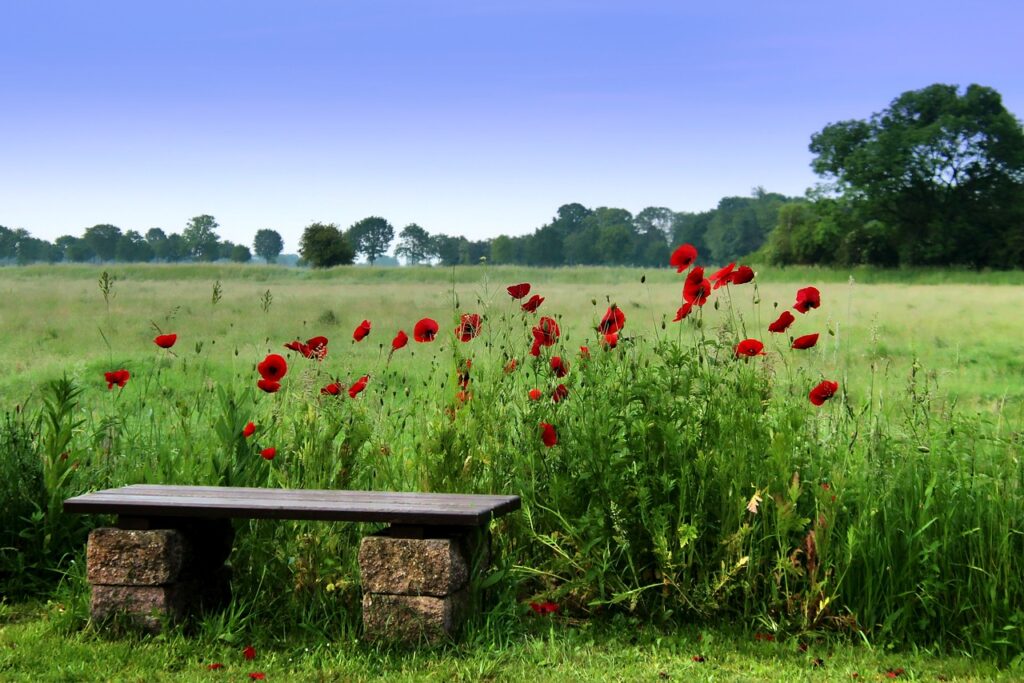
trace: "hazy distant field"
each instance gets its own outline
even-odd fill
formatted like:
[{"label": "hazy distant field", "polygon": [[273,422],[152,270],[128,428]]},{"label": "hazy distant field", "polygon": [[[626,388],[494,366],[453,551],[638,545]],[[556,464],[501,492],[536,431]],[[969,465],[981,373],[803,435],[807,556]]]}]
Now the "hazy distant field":
[{"label": "hazy distant field", "polygon": [[[683,277],[669,270],[480,268],[438,269],[351,268],[320,272],[278,268],[210,266],[108,266],[116,280],[108,311],[97,283],[102,267],[0,268],[0,350],[8,365],[0,380],[3,405],[25,401],[39,383],[67,372],[96,394],[106,394],[103,371],[125,366],[139,379],[163,356],[153,344],[152,321],[180,337],[174,350],[185,363],[200,363],[211,378],[223,380],[233,373],[247,381],[255,377],[252,366],[269,351],[280,352],[285,341],[322,334],[332,339],[326,371],[347,374],[379,371],[394,333],[400,328],[411,334],[414,321],[433,316],[445,329],[454,327],[456,299],[462,310],[485,313],[484,335],[521,335],[524,355],[529,345],[530,333],[504,287],[527,280],[546,300],[539,312],[560,318],[569,345],[594,342],[593,326],[611,300],[627,313],[626,335],[694,335],[695,327],[670,322],[679,302]],[[785,340],[765,330],[781,308],[792,306],[796,288],[814,284],[822,290],[822,308],[796,320],[791,333],[823,332],[816,353],[824,369],[845,381],[855,399],[866,397],[873,383],[876,397],[905,386],[914,359],[938,380],[938,394],[985,407],[1020,406],[1024,393],[1020,341],[1024,336],[1024,288],[1018,273],[858,271],[854,272],[760,268],[757,289],[752,284],[732,288],[742,335],[763,339],[770,350],[783,351]],[[351,345],[351,332],[365,317],[372,321],[373,333],[363,344]],[[708,304],[705,313],[706,330],[715,331],[730,317]],[[442,356],[450,335],[439,345],[410,351]],[[768,356],[782,373],[789,353]],[[212,289],[220,279],[223,299],[213,305]],[[272,299],[266,312],[261,300],[269,289]]]}]

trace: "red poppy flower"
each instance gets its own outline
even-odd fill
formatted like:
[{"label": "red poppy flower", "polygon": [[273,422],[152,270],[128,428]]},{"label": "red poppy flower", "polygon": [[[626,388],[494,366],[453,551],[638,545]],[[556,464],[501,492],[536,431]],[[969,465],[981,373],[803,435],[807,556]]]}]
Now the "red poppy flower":
[{"label": "red poppy flower", "polygon": [[455,396],[456,400],[459,404],[464,404],[470,400],[472,396],[471,393],[464,390],[460,390]]},{"label": "red poppy flower", "polygon": [[535,344],[539,344],[543,346],[550,346],[554,345],[560,335],[560,329],[557,323],[553,318],[547,317],[541,317],[538,326],[532,327],[532,332],[535,340]]},{"label": "red poppy flower", "polygon": [[611,333],[604,336],[603,341],[603,346],[607,349],[612,349],[616,348],[619,338],[618,333]]},{"label": "red poppy flower", "polygon": [[[264,448],[260,453],[261,457],[268,461],[273,460],[276,455],[276,448],[272,447]],[[247,655],[246,658],[250,659],[254,658]],[[254,649],[252,653],[255,653]],[[255,656],[255,654],[252,655]]]},{"label": "red poppy flower", "polygon": [[535,294],[530,297],[528,301],[521,306],[522,310],[532,313],[536,311],[545,299]]},{"label": "red poppy flower", "polygon": [[535,357],[539,357],[541,345],[537,339],[535,338],[533,342],[529,354]]},{"label": "red poppy flower", "polygon": [[530,608],[538,615],[546,615],[551,614],[557,611],[560,607],[555,603],[550,601],[546,601],[541,603],[533,602],[529,604]]},{"label": "red poppy flower", "polygon": [[606,312],[597,329],[602,334],[606,334],[618,332],[624,327],[625,317],[622,311],[614,303]]},{"label": "red poppy flower", "polygon": [[689,267],[696,259],[698,254],[696,248],[690,244],[683,244],[676,249],[672,254],[670,258],[670,265],[677,268],[677,273],[681,273]]},{"label": "red poppy flower", "polygon": [[684,284],[683,295],[684,300],[692,305],[703,306],[706,302],[712,290],[710,280],[703,278],[704,272],[702,267],[694,267],[687,276]]},{"label": "red poppy flower", "polygon": [[812,403],[817,406],[821,406],[826,401],[833,397],[838,390],[839,386],[838,382],[824,380],[809,392],[809,398]]},{"label": "red poppy flower", "polygon": [[732,284],[738,285],[745,284],[753,280],[755,276],[754,270],[746,265],[741,265],[732,274],[730,278]]},{"label": "red poppy flower", "polygon": [[457,373],[457,383],[464,389],[467,387],[470,381],[470,372],[472,365],[472,359],[466,359],[462,368],[459,369]]},{"label": "red poppy flower", "polygon": [[542,440],[545,446],[550,448],[557,444],[558,440],[557,433],[554,427],[550,424],[542,422],[540,425]]},{"label": "red poppy flower", "polygon": [[173,347],[177,339],[177,334],[161,334],[154,338],[154,343],[161,348],[166,349]]},{"label": "red poppy flower", "polygon": [[517,359],[513,358],[508,361],[504,367],[504,374],[511,374],[517,367]]},{"label": "red poppy flower", "polygon": [[703,663],[706,661],[704,656],[700,655],[695,655],[692,657],[692,661],[699,663]]},{"label": "red poppy flower", "polygon": [[735,351],[736,356],[738,357],[742,356],[751,357],[759,355],[765,355],[763,343],[755,339],[745,339],[738,344]]},{"label": "red poppy flower", "polygon": [[219,670],[224,668],[224,664],[217,662],[219,663],[213,663],[208,665],[207,668],[209,670]]},{"label": "red poppy flower", "polygon": [[730,282],[732,277],[733,271],[735,267],[735,263],[733,262],[715,272],[709,278],[714,284],[714,290]]},{"label": "red poppy flower", "polygon": [[887,678],[893,679],[897,678],[901,676],[905,673],[905,669],[901,667],[899,668],[887,670],[886,675]]},{"label": "red poppy flower", "polygon": [[250,421],[245,426],[242,431],[243,438],[249,438],[256,430],[256,425]]},{"label": "red poppy flower", "polygon": [[243,649],[243,655],[246,660],[251,660],[255,659],[256,655],[256,651],[254,647],[249,645]]},{"label": "red poppy flower", "polygon": [[561,378],[568,374],[569,368],[569,364],[560,357],[558,356],[553,356],[550,361],[550,366],[556,377]]},{"label": "red poppy flower", "polygon": [[266,676],[264,672],[260,672],[250,672],[248,675],[250,679],[255,680],[265,680]]},{"label": "red poppy flower", "polygon": [[353,333],[353,339],[357,342],[361,341],[369,335],[371,330],[371,323],[367,320],[363,320]]},{"label": "red poppy flower", "polygon": [[553,390],[552,397],[553,402],[558,403],[568,397],[568,389],[564,384],[560,384]]},{"label": "red poppy flower", "polygon": [[462,314],[459,325],[455,331],[457,337],[463,342],[467,342],[476,337],[480,331],[481,318],[479,314]]},{"label": "red poppy flower", "polygon": [[354,398],[366,388],[369,379],[369,375],[365,375],[360,378],[349,388],[348,392],[351,398]]},{"label": "red poppy flower", "polygon": [[414,340],[417,342],[430,342],[434,340],[439,329],[438,323],[434,320],[429,318],[424,318],[417,322],[414,327]]},{"label": "red poppy flower", "polygon": [[532,388],[528,393],[530,399],[535,401],[541,399],[542,393],[538,388]]},{"label": "red poppy flower", "polygon": [[267,393],[276,393],[281,387],[281,383],[275,380],[261,379],[257,383],[258,388]]},{"label": "red poppy flower", "polygon": [[126,383],[130,378],[130,372],[124,369],[119,369],[119,370],[103,373],[108,386],[108,390],[112,389],[115,384],[120,388],[124,387]]},{"label": "red poppy flower", "polygon": [[392,351],[398,350],[406,346],[408,342],[408,335],[404,331],[400,330],[393,339],[392,344]]},{"label": "red poppy flower", "polygon": [[341,387],[339,383],[335,382],[327,385],[323,387],[320,391],[321,395],[326,395],[335,396],[339,395],[341,391]]},{"label": "red poppy flower", "polygon": [[326,356],[327,350],[328,338],[321,336],[317,336],[310,339],[306,342],[304,355],[308,358],[315,358],[321,360]]},{"label": "red poppy flower", "polygon": [[686,303],[678,309],[674,318],[673,317],[673,322],[678,322],[684,319],[691,313],[694,304]]},{"label": "red poppy flower", "polygon": [[797,293],[794,309],[802,313],[806,313],[809,310],[820,307],[820,293],[814,286],[799,289]]},{"label": "red poppy flower", "polygon": [[770,324],[768,328],[769,332],[776,333],[784,333],[795,320],[795,318],[787,309],[780,314],[777,320]]},{"label": "red poppy flower", "polygon": [[257,367],[258,372],[264,379],[278,381],[284,377],[287,373],[288,369],[286,360],[280,354],[269,354]]},{"label": "red poppy flower", "polygon": [[590,359],[590,354],[588,346],[580,346],[580,354],[581,358],[586,359]]},{"label": "red poppy flower", "polygon": [[507,291],[512,298],[517,300],[525,297],[530,292],[531,286],[529,283],[522,283],[516,285],[508,286]]},{"label": "red poppy flower", "polygon": [[815,333],[798,337],[793,341],[792,348],[794,349],[801,350],[808,349],[816,345],[819,337],[819,333]]}]

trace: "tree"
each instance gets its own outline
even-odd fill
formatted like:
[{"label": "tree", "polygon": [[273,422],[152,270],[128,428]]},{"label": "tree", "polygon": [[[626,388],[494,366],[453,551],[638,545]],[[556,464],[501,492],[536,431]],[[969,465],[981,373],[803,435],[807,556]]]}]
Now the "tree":
[{"label": "tree", "polygon": [[283,250],[284,246],[283,240],[280,234],[274,230],[268,229],[262,229],[257,231],[253,244],[253,250],[257,256],[263,259],[267,264],[276,263],[278,257]]},{"label": "tree", "polygon": [[233,245],[230,255],[230,260],[239,263],[246,263],[252,260],[252,255],[248,247],[244,245]]},{"label": "tree", "polygon": [[4,261],[13,260],[16,256],[16,249],[17,239],[14,231],[4,226],[0,225],[0,261]]},{"label": "tree", "polygon": [[406,259],[408,265],[412,265],[427,262],[435,255],[430,234],[418,224],[412,223],[404,227],[399,235],[399,242],[395,250],[395,255]]},{"label": "tree", "polygon": [[169,262],[178,262],[184,259],[188,256],[188,247],[182,235],[175,233],[171,233],[167,238],[167,242],[165,248],[165,259]]},{"label": "tree", "polygon": [[304,229],[300,242],[300,253],[303,259],[313,268],[324,268],[352,263],[355,255],[353,248],[336,224],[313,223]]},{"label": "tree", "polygon": [[182,235],[189,256],[196,260],[211,262],[219,258],[219,244],[220,240],[216,230],[219,226],[213,216],[207,215],[192,217]]},{"label": "tree", "polygon": [[107,224],[99,224],[86,229],[84,233],[83,238],[96,255],[102,261],[110,261],[115,259],[117,246],[122,234],[118,227]]},{"label": "tree", "polygon": [[144,262],[152,260],[153,256],[153,251],[149,244],[143,238],[141,234],[133,230],[129,230],[124,233],[118,241],[116,254],[117,260],[125,262]]},{"label": "tree", "polygon": [[160,228],[155,227],[148,230],[145,236],[146,240],[153,252],[153,255],[156,260],[168,260],[167,254],[168,250],[168,238],[164,231]]},{"label": "tree", "polygon": [[377,258],[385,253],[394,237],[394,229],[388,221],[380,217],[372,216],[363,219],[352,225],[346,233],[346,237],[357,253],[364,255],[372,266]]},{"label": "tree", "polygon": [[955,85],[934,84],[920,90],[904,92],[886,109],[867,120],[851,120],[830,124],[811,138],[810,150],[815,156],[811,167],[830,183],[824,188],[857,203],[867,219],[889,227],[902,264],[1024,265],[1024,240],[1019,237],[1024,201],[1024,132],[1019,121],[1003,107],[1000,94],[987,86],[971,85],[961,94]]}]

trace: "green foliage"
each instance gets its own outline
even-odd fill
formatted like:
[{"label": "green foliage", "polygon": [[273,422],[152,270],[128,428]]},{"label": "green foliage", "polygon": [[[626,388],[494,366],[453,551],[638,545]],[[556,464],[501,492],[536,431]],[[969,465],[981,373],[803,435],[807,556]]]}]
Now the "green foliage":
[{"label": "green foliage", "polygon": [[259,258],[263,259],[266,263],[271,264],[276,263],[278,258],[284,247],[283,239],[277,231],[269,229],[261,229],[255,234],[253,245],[253,250]]},{"label": "green foliage", "polygon": [[339,265],[352,264],[355,254],[354,249],[335,224],[313,223],[305,228],[300,243],[300,253],[303,259],[313,268],[328,268]]},{"label": "green foliage", "polygon": [[388,221],[380,217],[372,216],[363,219],[352,225],[345,234],[346,238],[358,254],[365,256],[371,265],[386,252],[394,238],[394,229]]},{"label": "green foliage", "polygon": [[82,238],[101,261],[109,261],[115,259],[118,243],[121,237],[121,230],[115,226],[107,224],[99,224],[86,229]]},{"label": "green foliage", "polygon": [[866,120],[853,120],[830,124],[812,137],[813,168],[862,213],[865,219],[881,221],[874,227],[887,226],[885,238],[894,245],[901,265],[936,264],[960,264],[973,266],[1014,267],[1024,266],[1024,241],[1019,237],[1024,211],[1024,132],[1019,121],[1003,107],[1000,95],[991,88],[972,84],[960,95],[956,86],[937,84],[902,94],[885,110]]},{"label": "green foliage", "polygon": [[395,255],[406,259],[407,265],[415,265],[427,262],[436,255],[433,249],[433,244],[428,232],[419,225],[413,223],[404,227],[400,233],[399,242],[395,250]]},{"label": "green foliage", "polygon": [[216,231],[219,226],[213,216],[205,214],[191,218],[181,236],[188,255],[198,261],[214,261],[220,256],[219,245],[220,239]]}]

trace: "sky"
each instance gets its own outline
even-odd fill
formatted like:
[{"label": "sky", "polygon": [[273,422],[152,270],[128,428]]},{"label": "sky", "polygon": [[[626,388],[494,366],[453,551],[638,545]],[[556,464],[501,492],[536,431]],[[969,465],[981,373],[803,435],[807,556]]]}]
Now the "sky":
[{"label": "sky", "polygon": [[153,226],[180,233],[191,216],[213,214],[223,238],[249,245],[257,229],[275,228],[294,252],[304,226],[316,220],[347,226],[368,215],[384,216],[397,228],[414,222],[433,232],[478,238],[529,233],[552,218],[561,204],[704,211],[724,196],[749,195],[753,187],[799,196],[818,180],[810,169],[809,137],[833,121],[870,117],[902,93],[939,82],[993,86],[1016,117],[1024,117],[1024,1],[992,1],[728,2],[557,0],[539,2],[350,0],[105,2],[0,0],[0,223],[50,240],[104,222],[143,232]]}]

